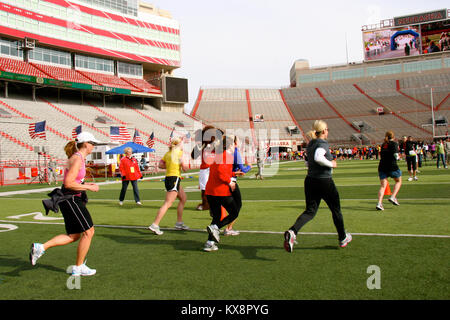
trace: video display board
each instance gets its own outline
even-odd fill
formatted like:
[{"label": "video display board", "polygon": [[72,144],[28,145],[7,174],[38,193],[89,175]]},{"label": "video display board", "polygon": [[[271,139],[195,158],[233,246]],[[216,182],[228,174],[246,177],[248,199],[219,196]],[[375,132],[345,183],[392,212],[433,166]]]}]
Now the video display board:
[{"label": "video display board", "polygon": [[394,58],[418,55],[450,50],[450,21],[448,18],[447,9],[444,9],[435,11],[393,18],[387,26],[383,20],[377,28],[367,28],[367,25],[362,29],[364,56],[365,61]]},{"label": "video display board", "polygon": [[169,76],[165,76],[163,79],[164,102],[173,103],[188,103],[188,80],[183,78],[178,78]]},{"label": "video display board", "polygon": [[363,31],[363,40],[364,44],[365,60],[371,60],[395,58],[400,57],[418,55],[422,53],[420,31],[419,26],[407,26],[409,27],[390,28],[378,30]]}]

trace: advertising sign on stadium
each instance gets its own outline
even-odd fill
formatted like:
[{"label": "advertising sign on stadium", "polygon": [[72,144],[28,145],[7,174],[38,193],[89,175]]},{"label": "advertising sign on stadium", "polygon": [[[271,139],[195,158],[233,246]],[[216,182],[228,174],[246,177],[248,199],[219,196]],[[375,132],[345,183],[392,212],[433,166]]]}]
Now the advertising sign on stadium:
[{"label": "advertising sign on stadium", "polygon": [[293,140],[271,140],[270,143],[270,147],[285,147],[292,148],[292,147],[297,145],[297,141]]},{"label": "advertising sign on stadium", "polygon": [[9,72],[0,71],[0,78],[24,82],[29,82],[48,85],[60,87],[89,90],[99,91],[119,94],[130,95],[132,91],[128,89],[109,87],[105,86],[93,85],[64,81],[59,80],[55,79],[44,78],[26,75],[17,74]]},{"label": "advertising sign on stadium", "polygon": [[402,26],[416,24],[420,24],[434,21],[446,19],[447,17],[447,10],[445,9],[444,9],[436,11],[428,12],[412,15],[398,17],[394,17],[394,22],[395,26]]}]

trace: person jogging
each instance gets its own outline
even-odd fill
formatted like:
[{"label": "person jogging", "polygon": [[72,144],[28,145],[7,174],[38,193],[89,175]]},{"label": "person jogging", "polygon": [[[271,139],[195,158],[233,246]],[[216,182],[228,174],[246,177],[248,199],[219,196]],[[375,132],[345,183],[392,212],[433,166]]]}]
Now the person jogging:
[{"label": "person jogging", "polygon": [[[210,165],[210,173],[205,192],[210,206],[210,213],[212,217],[212,223],[206,228],[209,235],[203,250],[207,252],[219,250],[217,244],[220,240],[220,229],[225,226],[233,222],[239,216],[240,207],[236,202],[232,195],[236,188],[236,183],[233,178],[234,149],[235,145],[233,137],[223,136],[216,149],[215,161]],[[228,216],[221,220],[222,206],[228,212]]]},{"label": "person jogging", "polygon": [[320,120],[316,120],[313,125],[313,134],[309,133],[309,136],[314,136],[307,146],[308,166],[308,172],[304,182],[304,188],[306,204],[306,209],[297,219],[293,226],[284,233],[284,247],[287,252],[292,252],[296,239],[298,233],[303,226],[315,217],[322,199],[326,202],[332,214],[334,224],[337,230],[340,247],[346,247],[352,240],[351,234],[346,232],[344,225],[344,220],[341,210],[339,194],[332,178],[332,168],[336,168],[337,164],[330,152],[329,145],[327,139],[329,131],[326,122]]},{"label": "person jogging", "polygon": [[165,182],[166,194],[165,201],[158,211],[154,222],[147,228],[152,231],[157,235],[161,235],[164,233],[160,229],[159,224],[169,208],[171,207],[176,198],[180,199],[177,208],[177,221],[175,225],[175,229],[180,230],[186,230],[190,228],[185,225],[182,219],[184,207],[187,200],[186,194],[181,184],[181,170],[185,171],[188,170],[188,165],[183,160],[182,140],[178,138],[174,138],[171,142],[169,150],[160,161],[158,165],[160,169],[166,169]]},{"label": "person jogging", "polygon": [[196,160],[200,157],[201,163],[199,173],[199,186],[201,193],[201,198],[202,202],[198,204],[196,209],[200,211],[207,210],[209,211],[209,205],[205,194],[205,190],[206,186],[209,176],[209,169],[210,165],[214,160],[214,148],[213,144],[216,136],[223,136],[223,131],[212,126],[206,126],[201,131],[199,130],[196,134],[196,144],[193,149],[191,153],[191,159]]},{"label": "person jogging", "polygon": [[94,183],[84,183],[85,173],[86,175],[85,159],[93,150],[95,145],[100,144],[90,132],[81,132],[75,141],[70,141],[64,148],[68,158],[68,168],[65,169],[63,185],[61,190],[65,200],[59,202],[59,208],[64,218],[66,233],[58,235],[43,244],[33,242],[29,256],[31,264],[34,266],[39,258],[50,248],[69,244],[79,240],[75,265],[72,268],[72,275],[77,276],[90,276],[96,274],[96,270],[88,267],[85,263],[85,259],[90,247],[92,239],[94,235],[94,225],[90,214],[86,206],[86,199],[85,191],[89,191],[98,192],[99,186]]},{"label": "person jogging", "polygon": [[381,211],[385,210],[384,209],[382,202],[388,182],[388,176],[394,179],[395,183],[392,194],[389,200],[391,203],[398,206],[397,195],[399,191],[402,184],[402,171],[398,168],[397,162],[400,158],[399,153],[399,148],[398,144],[394,140],[394,131],[387,131],[385,134],[385,138],[383,143],[381,147],[381,157],[378,168],[378,173],[380,181],[380,188],[378,194],[378,203],[376,207],[377,210]]},{"label": "person jogging", "polygon": [[[238,206],[239,212],[242,206],[242,198],[241,193],[239,187],[237,183],[237,176],[242,176],[251,170],[252,166],[250,165],[244,164],[239,150],[241,146],[241,142],[238,136],[235,136],[234,142],[235,146],[233,164],[233,172],[235,176],[231,179],[236,182],[235,189],[232,193],[232,196]],[[235,220],[227,226],[224,231],[224,236],[236,236],[240,234],[240,232],[233,229],[233,225],[237,221]]]}]

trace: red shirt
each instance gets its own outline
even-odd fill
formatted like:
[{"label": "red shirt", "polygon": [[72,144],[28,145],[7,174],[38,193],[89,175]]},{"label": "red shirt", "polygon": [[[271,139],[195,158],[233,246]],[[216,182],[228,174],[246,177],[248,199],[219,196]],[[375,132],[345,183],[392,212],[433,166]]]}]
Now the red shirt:
[{"label": "red shirt", "polygon": [[206,186],[205,193],[206,195],[219,196],[231,196],[231,193],[229,184],[233,175],[233,169],[234,153],[225,152],[221,154],[215,156],[215,161],[210,165],[210,169],[209,178]]},{"label": "red shirt", "polygon": [[140,171],[139,166],[137,159],[133,157],[129,158],[125,156],[121,159],[119,167],[120,172],[122,177],[125,177],[125,180],[129,180],[131,181],[140,179],[142,175]]}]

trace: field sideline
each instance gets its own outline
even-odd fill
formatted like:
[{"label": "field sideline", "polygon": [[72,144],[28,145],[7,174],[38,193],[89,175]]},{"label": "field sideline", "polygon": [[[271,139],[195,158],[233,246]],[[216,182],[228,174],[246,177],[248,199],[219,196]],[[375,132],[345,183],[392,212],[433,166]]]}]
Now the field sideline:
[{"label": "field sideline", "polygon": [[[322,202],[317,216],[303,228],[293,252],[288,254],[283,248],[283,232],[292,225],[304,208],[303,180],[307,169],[302,161],[286,163],[280,166],[277,174],[262,181],[253,180],[254,170],[239,180],[244,206],[234,228],[242,232],[236,237],[222,236],[218,252],[205,253],[202,249],[207,237],[205,228],[210,222],[209,213],[194,210],[200,198],[195,173],[189,173],[181,183],[189,193],[184,215],[185,223],[192,228],[188,231],[176,231],[174,227],[176,211],[172,207],[160,225],[165,235],[155,236],[146,227],[152,222],[164,197],[163,183],[158,179],[139,182],[143,207],[137,207],[134,203],[130,187],[124,206],[118,207],[119,183],[102,183],[99,193],[89,193],[89,209],[96,225],[96,232],[88,258],[88,265],[97,269],[97,276],[81,279],[81,289],[71,291],[67,286],[66,268],[74,262],[76,245],[52,248],[32,267],[27,259],[31,242],[43,242],[64,230],[60,214],[51,213],[46,217],[35,213],[43,212],[41,200],[47,197],[45,189],[29,194],[3,194],[9,191],[20,191],[20,187],[0,188],[0,225],[15,226],[11,232],[0,226],[0,300],[30,299],[71,300],[121,299],[128,300],[345,300],[449,300],[450,234],[449,226],[450,184],[450,170],[437,169],[431,164],[421,168],[418,182],[408,182],[405,162],[400,163],[404,179],[398,198],[401,206],[394,207],[385,200],[385,211],[381,213],[375,210],[378,187],[377,161],[359,161],[340,161],[333,175],[340,194],[346,229],[353,234],[353,240],[346,249],[338,248],[336,232],[327,205]],[[370,289],[370,269],[373,265],[379,268],[379,288]]]}]

